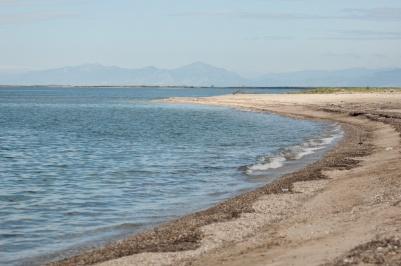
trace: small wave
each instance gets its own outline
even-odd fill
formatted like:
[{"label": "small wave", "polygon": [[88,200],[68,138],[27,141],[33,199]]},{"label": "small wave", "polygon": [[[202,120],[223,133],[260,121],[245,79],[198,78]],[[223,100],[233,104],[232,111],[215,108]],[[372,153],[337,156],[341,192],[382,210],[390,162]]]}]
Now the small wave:
[{"label": "small wave", "polygon": [[[100,227],[88,230],[84,232],[87,237],[89,238],[94,236],[97,237],[101,237],[103,233],[104,234],[112,234],[114,233],[128,231],[128,232],[133,231],[140,228],[144,226],[144,224],[142,223],[121,223],[123,224],[118,224],[107,226]],[[82,233],[68,233],[63,236],[64,238],[69,239],[73,239],[82,235]]]},{"label": "small wave", "polygon": [[284,149],[280,150],[278,154],[274,155],[270,155],[264,156],[258,159],[257,163],[250,165],[242,166],[238,169],[243,171],[249,175],[256,175],[261,174],[266,171],[270,169],[276,169],[282,167],[287,161],[291,161],[298,160],[317,151],[325,148],[343,135],[340,127],[336,126],[328,132],[329,134],[321,138],[315,139],[310,139],[299,145],[292,146]]},{"label": "small wave", "polygon": [[119,224],[111,226],[104,227],[96,229],[97,232],[101,232],[106,231],[106,232],[112,230],[129,230],[138,228],[144,225],[143,223],[121,223],[123,224]]},{"label": "small wave", "polygon": [[268,170],[269,169],[275,169],[283,166],[283,165],[286,160],[285,158],[281,156],[273,157],[268,157],[266,156],[262,162],[257,163],[253,165],[245,166],[247,175],[248,174],[251,174],[255,172],[264,171]]}]

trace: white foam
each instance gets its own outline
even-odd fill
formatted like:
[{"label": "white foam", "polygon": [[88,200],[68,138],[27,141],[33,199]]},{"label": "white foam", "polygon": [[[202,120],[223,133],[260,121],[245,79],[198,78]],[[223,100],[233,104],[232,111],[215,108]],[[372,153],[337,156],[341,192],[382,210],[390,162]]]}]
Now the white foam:
[{"label": "white foam", "polygon": [[281,168],[286,160],[284,157],[280,156],[277,157],[267,158],[269,162],[263,162],[257,163],[253,165],[247,167],[246,173],[248,174],[252,174],[256,172],[265,171],[271,169]]},{"label": "white foam", "polygon": [[298,160],[317,151],[325,148],[343,135],[343,133],[340,126],[336,125],[330,132],[330,136],[317,139],[311,139],[300,145],[296,145],[285,149],[278,154],[273,156],[266,156],[254,164],[246,167],[246,173],[250,175],[259,174],[266,171],[270,169],[276,169],[282,167],[286,161]]}]

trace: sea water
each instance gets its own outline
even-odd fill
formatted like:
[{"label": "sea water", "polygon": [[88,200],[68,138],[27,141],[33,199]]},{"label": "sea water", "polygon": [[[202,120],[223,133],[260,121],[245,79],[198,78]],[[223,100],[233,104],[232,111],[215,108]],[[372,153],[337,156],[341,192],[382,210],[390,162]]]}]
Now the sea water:
[{"label": "sea water", "polygon": [[[0,265],[34,264],[76,253],[80,248],[100,245],[200,209],[206,208],[220,201],[269,182],[281,174],[291,171],[319,158],[323,152],[341,133],[336,125],[319,122],[292,119],[272,114],[247,112],[223,107],[169,104],[153,101],[162,98],[182,96],[210,96],[232,93],[237,89],[223,88],[151,88],[51,87],[0,87]],[[290,89],[241,89],[253,93],[283,93]]]}]

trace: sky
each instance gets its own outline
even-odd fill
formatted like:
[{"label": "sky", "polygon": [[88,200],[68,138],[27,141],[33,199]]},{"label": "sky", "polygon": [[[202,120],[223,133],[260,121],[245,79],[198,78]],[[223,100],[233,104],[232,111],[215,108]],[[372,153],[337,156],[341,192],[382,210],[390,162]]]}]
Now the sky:
[{"label": "sky", "polygon": [[30,69],[44,69],[88,63],[96,63],[133,68],[152,66],[164,68],[172,68],[199,61],[228,69],[249,77],[264,73],[309,70],[329,70],[359,67],[372,68],[401,67],[401,0],[395,0],[248,0],[102,0],[0,0],[0,71],[16,71]]}]

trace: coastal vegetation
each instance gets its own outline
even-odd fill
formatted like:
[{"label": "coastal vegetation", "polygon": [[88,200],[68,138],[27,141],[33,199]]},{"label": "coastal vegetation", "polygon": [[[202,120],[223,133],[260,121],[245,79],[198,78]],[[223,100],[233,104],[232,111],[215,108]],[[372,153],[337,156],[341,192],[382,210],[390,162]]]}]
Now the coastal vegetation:
[{"label": "coastal vegetation", "polygon": [[397,92],[401,92],[401,87],[314,87],[316,88],[312,88],[305,90],[303,90],[302,93],[313,94],[326,94],[347,93],[384,93]]}]

